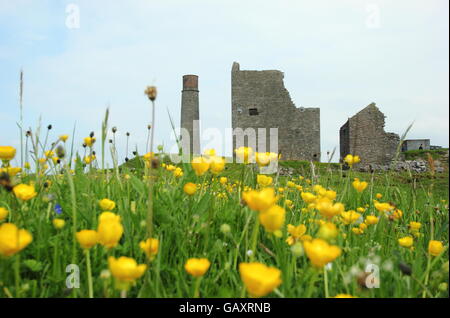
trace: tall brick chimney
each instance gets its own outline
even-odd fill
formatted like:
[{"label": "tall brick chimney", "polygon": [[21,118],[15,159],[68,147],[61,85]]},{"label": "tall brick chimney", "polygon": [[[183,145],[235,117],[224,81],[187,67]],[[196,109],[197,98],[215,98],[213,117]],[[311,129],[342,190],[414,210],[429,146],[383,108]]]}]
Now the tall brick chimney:
[{"label": "tall brick chimney", "polygon": [[[199,100],[198,79],[198,75],[183,75],[183,85],[181,107],[181,141],[183,152],[183,154],[200,154],[199,115]],[[187,134],[183,134],[183,128],[189,133],[189,137]]]}]

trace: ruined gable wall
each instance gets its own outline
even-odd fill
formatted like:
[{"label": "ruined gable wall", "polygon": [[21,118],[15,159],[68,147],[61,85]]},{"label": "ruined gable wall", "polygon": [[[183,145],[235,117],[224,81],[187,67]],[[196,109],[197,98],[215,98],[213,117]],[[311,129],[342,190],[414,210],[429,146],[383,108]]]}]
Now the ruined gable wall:
[{"label": "ruined gable wall", "polygon": [[[267,147],[266,151],[270,151],[269,138],[269,128],[278,128],[278,147],[284,159],[320,160],[320,110],[316,108],[297,108],[292,101],[289,93],[283,83],[283,73],[277,70],[261,71],[239,71],[239,65],[234,63],[232,73],[232,122],[233,128],[239,127],[243,129],[250,128],[267,128],[266,143]],[[250,116],[249,109],[257,109],[258,115]],[[235,148],[235,139],[232,144]]]},{"label": "ruined gable wall", "polygon": [[[361,165],[372,164],[388,164],[394,158],[399,141],[398,134],[388,133],[384,132],[385,119],[384,115],[373,103],[349,119],[349,136],[350,154],[359,155],[361,159]],[[347,154],[341,154],[341,156],[345,156]]]}]

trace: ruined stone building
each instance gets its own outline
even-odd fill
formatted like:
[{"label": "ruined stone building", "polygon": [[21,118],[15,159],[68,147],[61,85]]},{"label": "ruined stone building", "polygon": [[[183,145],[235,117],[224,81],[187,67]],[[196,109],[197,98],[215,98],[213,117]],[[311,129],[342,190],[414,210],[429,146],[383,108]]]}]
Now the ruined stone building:
[{"label": "ruined stone building", "polygon": [[181,105],[181,143],[184,154],[200,154],[201,150],[200,151],[199,117],[199,100],[198,79],[198,75],[183,75],[183,85]]},{"label": "ruined stone building", "polygon": [[406,139],[408,140],[404,140],[402,144],[402,151],[417,150],[421,150],[419,149],[425,150],[429,150],[431,146],[430,145],[430,139]]},{"label": "ruined stone building", "polygon": [[[281,71],[273,70],[256,71],[252,70],[240,70],[239,64],[235,62],[232,67],[232,127],[234,132],[233,139],[233,146],[235,150],[244,136],[247,128],[254,128],[257,133],[256,149],[260,152],[278,150],[284,160],[289,159],[320,161],[320,108],[297,108],[291,99],[290,95],[283,82],[284,75]],[[278,145],[270,145],[270,128],[278,128]],[[258,133],[258,128],[266,128],[266,135]],[[245,146],[253,146],[246,143]]]},{"label": "ruined stone building", "polygon": [[385,123],[385,115],[377,108],[375,103],[372,103],[347,120],[347,121],[340,129],[340,150],[341,162],[347,154],[358,155],[361,159],[361,166],[369,164],[388,164],[395,156],[400,139],[398,135],[394,133],[386,133],[384,129]]}]

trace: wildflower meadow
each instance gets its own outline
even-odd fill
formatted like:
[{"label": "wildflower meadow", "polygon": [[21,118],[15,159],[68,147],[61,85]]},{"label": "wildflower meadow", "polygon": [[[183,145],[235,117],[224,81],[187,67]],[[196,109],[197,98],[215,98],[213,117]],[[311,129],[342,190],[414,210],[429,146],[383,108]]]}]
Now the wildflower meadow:
[{"label": "wildflower meadow", "polygon": [[[369,173],[357,172],[359,157],[349,153],[342,164],[286,161],[277,153],[259,153],[247,146],[235,149],[233,162],[216,154],[215,149],[206,149],[202,155],[194,155],[186,162],[174,163],[162,147],[153,145],[153,125],[149,126],[149,151],[119,163],[115,138],[107,140],[108,133],[114,135],[118,128],[109,126],[107,110],[102,122],[102,136],[88,135],[74,140],[75,131],[53,137],[51,126],[21,131],[21,149],[0,144],[1,173],[0,204],[0,297],[132,298],[137,297],[213,297],[340,298],[345,297],[374,298],[425,298],[448,297],[448,170],[438,175],[432,170],[422,174],[390,171]],[[283,175],[278,168],[271,174],[261,173],[261,169],[273,164],[294,169],[294,175]],[[145,92],[152,108],[156,107],[157,88],[149,87]],[[107,169],[104,159],[110,157],[113,167]]]}]

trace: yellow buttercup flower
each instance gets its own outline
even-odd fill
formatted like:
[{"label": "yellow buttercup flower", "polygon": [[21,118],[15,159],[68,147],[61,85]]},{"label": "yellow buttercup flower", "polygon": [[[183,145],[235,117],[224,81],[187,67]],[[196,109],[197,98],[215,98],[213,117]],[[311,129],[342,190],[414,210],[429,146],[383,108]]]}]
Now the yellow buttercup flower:
[{"label": "yellow buttercup flower", "polygon": [[103,199],[99,201],[99,205],[101,209],[101,210],[105,211],[109,211],[113,210],[116,206],[115,202],[106,198]]},{"label": "yellow buttercup flower", "polygon": [[173,175],[176,177],[180,177],[183,176],[184,173],[182,169],[178,167],[173,171]]},{"label": "yellow buttercup flower", "polygon": [[200,277],[204,275],[207,271],[209,268],[211,264],[209,260],[205,258],[189,258],[186,263],[184,267],[186,271],[187,272],[191,275],[195,277]]},{"label": "yellow buttercup flower", "polygon": [[355,190],[359,191],[357,192],[362,192],[367,188],[368,184],[367,182],[363,181],[361,181],[357,178],[356,177],[352,184]]},{"label": "yellow buttercup flower", "polygon": [[374,201],[374,205],[376,209],[380,212],[386,213],[392,211],[395,207],[388,203],[381,203],[375,200]]},{"label": "yellow buttercup flower", "polygon": [[265,188],[259,191],[252,190],[245,192],[241,195],[243,199],[249,207],[252,210],[261,212],[266,210],[276,204],[277,198],[275,195],[275,192],[273,188]]},{"label": "yellow buttercup flower", "polygon": [[221,177],[219,180],[220,184],[224,185],[225,184],[229,181],[228,180],[226,177]]},{"label": "yellow buttercup flower", "polygon": [[338,235],[338,231],[336,226],[335,224],[330,222],[327,222],[321,225],[317,234],[317,237],[326,240],[333,240]]},{"label": "yellow buttercup flower", "polygon": [[53,157],[54,155],[54,151],[50,150],[44,152],[45,156],[47,159]]},{"label": "yellow buttercup flower", "polygon": [[19,167],[8,167],[6,168],[0,168],[0,174],[2,173],[6,173],[10,176],[13,177],[15,176],[23,170]]},{"label": "yellow buttercup flower", "polygon": [[13,188],[13,191],[16,197],[20,199],[20,200],[27,201],[35,197],[37,194],[33,185],[21,184],[19,184]]},{"label": "yellow buttercup flower", "polygon": [[223,171],[225,167],[225,160],[223,157],[219,157],[213,156],[215,157],[211,157],[210,162],[210,169],[213,174],[217,174]]},{"label": "yellow buttercup flower", "polygon": [[94,137],[87,137],[85,138],[84,139],[84,144],[89,147],[92,147],[94,144],[96,140],[96,138]]},{"label": "yellow buttercup flower", "polygon": [[15,156],[16,152],[16,150],[14,147],[10,146],[0,146],[0,160],[4,161],[8,161],[12,160]]},{"label": "yellow buttercup flower", "polygon": [[269,153],[257,153],[259,152],[255,153],[255,159],[257,164],[261,167],[268,166],[270,163],[270,157]]},{"label": "yellow buttercup flower", "polygon": [[150,260],[153,260],[157,254],[158,253],[159,245],[159,239],[149,238],[145,241],[141,241],[139,245],[140,247],[145,253]]},{"label": "yellow buttercup flower", "polygon": [[106,211],[104,212],[102,212],[99,217],[99,223],[103,222],[104,221],[112,221],[120,223],[121,222],[121,218],[120,215],[118,215],[112,212]]},{"label": "yellow buttercup flower", "polygon": [[409,224],[409,228],[411,232],[419,231],[421,227],[421,223],[420,222],[416,222],[412,221]]},{"label": "yellow buttercup flower", "polygon": [[286,199],[285,202],[286,207],[290,208],[290,209],[294,207],[293,202],[292,200]]},{"label": "yellow buttercup flower", "polygon": [[54,227],[57,229],[62,229],[65,225],[65,220],[56,218],[52,221]]},{"label": "yellow buttercup flower", "polygon": [[361,214],[354,211],[355,210],[349,210],[351,211],[341,212],[341,219],[343,222],[343,223],[347,225],[352,224],[358,220],[361,216]]},{"label": "yellow buttercup flower", "polygon": [[401,219],[403,215],[403,212],[399,209],[395,209],[392,213],[392,218],[396,220]]},{"label": "yellow buttercup flower", "polygon": [[444,251],[444,247],[442,241],[430,240],[428,246],[428,251],[430,255],[434,256],[438,256]]},{"label": "yellow buttercup flower", "polygon": [[277,205],[273,205],[273,206],[266,210],[262,211],[259,215],[259,220],[261,224],[262,224],[266,231],[272,233],[279,230],[283,225],[285,221],[285,209]]},{"label": "yellow buttercup flower", "polygon": [[373,225],[378,223],[379,220],[378,217],[372,215],[368,215],[365,220],[365,223],[369,225]]},{"label": "yellow buttercup flower", "polygon": [[288,224],[287,226],[287,230],[290,235],[286,240],[286,243],[287,241],[288,245],[292,245],[296,243],[298,240],[302,240],[305,235],[307,228],[304,224],[301,224],[297,226],[291,225],[293,224]]},{"label": "yellow buttercup flower", "polygon": [[319,193],[327,190],[322,186],[319,184],[317,184],[312,187],[313,191],[319,194],[321,194]]},{"label": "yellow buttercup flower", "polygon": [[59,136],[59,139],[64,142],[66,142],[68,140],[69,136],[67,135],[63,135]]},{"label": "yellow buttercup flower", "polygon": [[364,233],[363,229],[362,229],[359,227],[354,227],[353,229],[352,227],[352,232],[357,235],[360,235]]},{"label": "yellow buttercup flower", "polygon": [[404,247],[409,248],[413,246],[413,238],[411,236],[408,236],[398,239],[398,242],[400,246]]},{"label": "yellow buttercup flower", "polygon": [[196,193],[197,189],[197,188],[196,184],[192,183],[193,182],[188,182],[183,186],[183,190],[186,194],[190,195],[194,195]]},{"label": "yellow buttercup flower", "polygon": [[317,197],[313,194],[309,192],[302,192],[301,195],[302,199],[307,203],[311,203],[315,202],[316,198]]},{"label": "yellow buttercup flower", "polygon": [[344,162],[345,162],[351,167],[355,164],[356,164],[360,162],[360,157],[356,155],[354,156],[350,154],[349,154],[344,158]]},{"label": "yellow buttercup flower", "polygon": [[312,264],[317,267],[322,267],[331,262],[341,255],[341,250],[338,246],[330,245],[324,240],[320,239],[315,239],[311,241],[304,241],[303,245],[306,253]]},{"label": "yellow buttercup flower", "polygon": [[81,247],[85,249],[89,249],[96,245],[98,242],[98,233],[94,230],[82,230],[76,233],[76,238]]},{"label": "yellow buttercup flower", "polygon": [[343,204],[339,202],[333,204],[330,200],[326,199],[322,199],[317,203],[315,207],[318,209],[322,216],[323,216],[330,219],[337,215],[341,214],[344,210],[345,208]]},{"label": "yellow buttercup flower", "polygon": [[95,155],[92,155],[84,157],[84,159],[83,159],[85,163],[85,164],[89,165],[90,164],[95,160],[96,160],[96,156]]},{"label": "yellow buttercup flower", "polygon": [[337,195],[336,191],[331,190],[328,190],[324,191],[321,195],[321,196],[330,200],[335,200]]},{"label": "yellow buttercup flower", "polygon": [[176,166],[169,164],[165,166],[165,169],[168,171],[174,171],[176,170]]},{"label": "yellow buttercup flower", "polygon": [[273,178],[269,176],[263,175],[257,175],[257,183],[262,186],[270,186],[272,184]]},{"label": "yellow buttercup flower", "polygon": [[298,239],[303,236],[306,232],[307,228],[304,224],[301,224],[297,226],[291,225],[293,224],[289,224],[288,223],[287,228],[288,233],[296,239]]},{"label": "yellow buttercup flower", "polygon": [[0,207],[0,221],[2,221],[6,219],[9,213],[9,212],[6,208],[2,207]]},{"label": "yellow buttercup flower", "polygon": [[31,234],[26,230],[22,229],[18,229],[16,225],[11,223],[5,223],[0,226],[0,254],[6,257],[14,255],[22,250],[32,242],[33,238]]},{"label": "yellow buttercup flower", "polygon": [[380,193],[377,193],[376,196],[377,199],[380,199],[384,196]]},{"label": "yellow buttercup flower", "polygon": [[211,157],[212,157],[216,156],[216,152],[214,148],[213,150],[212,148],[210,149],[205,149],[204,154],[205,155]]},{"label": "yellow buttercup flower", "polygon": [[248,293],[253,297],[261,297],[265,296],[270,293],[275,289],[282,283],[281,276],[281,271],[274,267],[269,267],[261,263],[255,262],[251,263],[239,263],[239,269],[240,275]]},{"label": "yellow buttercup flower", "polygon": [[249,163],[253,153],[253,149],[249,147],[241,147],[237,149],[235,149],[235,153],[239,160],[238,162],[241,163]]},{"label": "yellow buttercup flower", "polygon": [[120,216],[114,214],[110,212],[105,212],[100,215],[99,220],[99,224],[97,230],[99,237],[98,236],[99,243],[108,248],[116,247],[122,236],[124,230],[122,225],[120,222]]},{"label": "yellow buttercup flower", "polygon": [[108,260],[109,269],[114,278],[119,281],[125,283],[131,283],[142,276],[145,272],[147,268],[147,265],[143,264],[138,265],[135,259],[123,256],[117,258],[110,256]]},{"label": "yellow buttercup flower", "polygon": [[155,157],[153,152],[149,152],[143,155],[143,159],[146,161],[150,161]]},{"label": "yellow buttercup flower", "polygon": [[292,181],[288,181],[286,184],[287,187],[289,188],[293,188],[297,185]]},{"label": "yellow buttercup flower", "polygon": [[209,160],[203,157],[195,157],[194,159],[193,157],[191,164],[197,176],[200,176],[206,173],[208,170],[210,166]]}]

